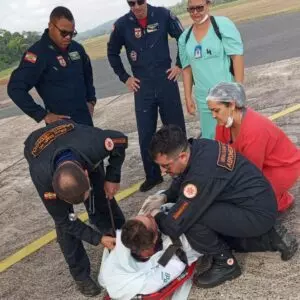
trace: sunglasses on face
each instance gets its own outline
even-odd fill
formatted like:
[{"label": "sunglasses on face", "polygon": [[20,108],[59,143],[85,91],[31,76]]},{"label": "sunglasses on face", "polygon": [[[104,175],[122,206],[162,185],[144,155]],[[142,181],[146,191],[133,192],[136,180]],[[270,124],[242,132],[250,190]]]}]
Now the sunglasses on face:
[{"label": "sunglasses on face", "polygon": [[71,36],[69,37],[72,38],[76,36],[77,35],[77,31],[76,30],[72,31],[69,31],[63,30],[58,27],[53,23],[52,23],[55,27],[56,28],[57,28],[60,33],[61,37],[66,38],[67,36]]},{"label": "sunglasses on face", "polygon": [[136,6],[134,5],[136,4],[140,6],[144,4],[145,2],[145,0],[138,0],[136,1],[127,1],[129,6],[132,7]]},{"label": "sunglasses on face", "polygon": [[204,11],[205,7],[204,5],[200,5],[198,6],[191,6],[187,8],[187,11],[190,13],[195,13],[195,12],[199,13]]}]

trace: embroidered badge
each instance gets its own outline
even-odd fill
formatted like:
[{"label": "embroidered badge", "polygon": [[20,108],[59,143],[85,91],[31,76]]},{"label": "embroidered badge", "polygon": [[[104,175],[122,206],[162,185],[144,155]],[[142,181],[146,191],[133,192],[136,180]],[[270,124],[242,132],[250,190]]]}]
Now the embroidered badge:
[{"label": "embroidered badge", "polygon": [[141,38],[142,34],[142,29],[140,28],[135,28],[134,30],[135,36],[137,39]]},{"label": "embroidered badge", "polygon": [[69,55],[72,61],[80,60],[81,56],[80,58],[80,55],[78,51],[72,51],[74,52],[70,52]]},{"label": "embroidered badge", "polygon": [[64,56],[58,56],[56,57],[62,67],[66,67],[67,65],[67,64],[64,58],[62,57]]},{"label": "embroidered badge", "polygon": [[133,62],[137,61],[137,52],[136,51],[131,51],[130,56],[130,57]]},{"label": "embroidered badge", "polygon": [[27,52],[24,57],[24,60],[29,62],[35,64],[37,60],[37,55],[35,55],[35,54],[31,52]]},{"label": "embroidered badge", "polygon": [[187,202],[183,202],[183,203],[172,216],[173,216],[173,219],[177,220],[184,212],[189,205],[189,203]]},{"label": "embroidered badge", "polygon": [[159,28],[159,23],[153,23],[155,24],[151,24],[147,25],[147,32],[150,33],[157,31]]},{"label": "embroidered badge", "polygon": [[231,266],[234,264],[234,259],[233,258],[229,258],[227,261],[227,263],[230,267]]},{"label": "embroidered badge", "polygon": [[197,187],[193,184],[187,184],[184,188],[183,193],[186,198],[190,199],[194,198],[197,194],[198,192]]},{"label": "embroidered badge", "polygon": [[48,192],[44,193],[44,199],[47,200],[56,200],[57,198],[55,193],[51,192]]},{"label": "embroidered badge", "polygon": [[39,156],[42,151],[48,146],[56,139],[60,136],[65,134],[70,131],[74,129],[74,124],[64,124],[51,129],[42,134],[35,143],[35,144],[32,151],[32,155],[35,157]]},{"label": "embroidered badge", "polygon": [[112,151],[114,148],[114,143],[112,139],[110,138],[106,138],[104,143],[105,147],[106,150],[108,151]]},{"label": "embroidered badge", "polygon": [[233,171],[236,161],[236,152],[231,146],[218,142],[219,144],[219,154],[218,158],[217,165],[226,169],[230,171]]},{"label": "embroidered badge", "polygon": [[123,137],[125,138],[112,138],[112,142],[113,141],[115,147],[122,146],[123,148],[123,145],[126,149],[128,146],[128,141],[127,137]]}]

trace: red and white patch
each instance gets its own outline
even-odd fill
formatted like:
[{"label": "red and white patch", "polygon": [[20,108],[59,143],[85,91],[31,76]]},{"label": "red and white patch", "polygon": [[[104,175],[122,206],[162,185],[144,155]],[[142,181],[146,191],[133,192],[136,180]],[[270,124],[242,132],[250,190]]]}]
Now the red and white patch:
[{"label": "red and white patch", "polygon": [[142,34],[142,29],[140,28],[135,28],[134,30],[135,36],[137,39],[141,38]]},{"label": "red and white patch", "polygon": [[184,188],[183,193],[186,198],[191,199],[195,197],[198,193],[197,187],[193,184],[187,184]]},{"label": "red and white patch", "polygon": [[64,56],[58,56],[56,57],[62,67],[66,67],[67,65],[67,64],[64,58],[62,57]]},{"label": "red and white patch", "polygon": [[24,57],[24,60],[34,64],[35,62],[36,64],[37,59],[37,55],[35,55],[35,54],[31,52],[27,52]]},{"label": "red and white patch", "polygon": [[130,56],[131,60],[134,62],[138,61],[137,60],[137,52],[135,51],[131,51]]},{"label": "red and white patch", "polygon": [[234,264],[234,259],[233,258],[229,258],[227,261],[227,263],[230,267],[231,266]]},{"label": "red and white patch", "polygon": [[114,148],[114,143],[111,138],[106,138],[104,143],[105,147],[106,150],[108,151],[112,151]]}]

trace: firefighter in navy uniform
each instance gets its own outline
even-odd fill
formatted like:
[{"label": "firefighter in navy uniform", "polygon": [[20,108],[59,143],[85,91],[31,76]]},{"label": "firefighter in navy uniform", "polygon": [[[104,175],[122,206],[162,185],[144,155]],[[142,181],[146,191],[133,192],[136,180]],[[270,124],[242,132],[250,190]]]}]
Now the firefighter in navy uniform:
[{"label": "firefighter in navy uniform", "polygon": [[[163,180],[158,166],[151,159],[148,152],[148,147],[152,137],[156,130],[158,114],[158,109],[163,124],[175,124],[181,127],[185,132],[185,126],[178,85],[176,80],[181,71],[181,64],[178,54],[177,57],[176,66],[171,67],[171,61],[168,42],[168,34],[172,37],[178,40],[183,30],[179,20],[168,10],[162,7],[154,7],[146,3],[146,0],[135,0],[133,1],[127,1],[130,7],[130,12],[118,19],[115,24],[108,43],[108,59],[111,66],[122,82],[125,83],[130,91],[134,91],[136,116],[141,155],[146,176],[146,180],[141,186],[140,190],[144,192],[152,188]],[[131,66],[133,77],[126,72],[120,57],[120,52],[123,46],[125,46],[128,60]]]},{"label": "firefighter in navy uniform", "polygon": [[[72,14],[66,7],[56,7],[51,14],[48,29],[46,29],[40,40],[28,49],[23,56],[19,66],[12,74],[8,86],[8,94],[10,97],[21,110],[37,122],[44,120],[48,124],[60,119],[69,118],[78,123],[89,125],[93,125],[92,117],[94,106],[96,102],[95,91],[91,64],[89,58],[84,49],[80,44],[71,40],[76,34],[74,19]],[[37,104],[29,93],[34,86],[44,103],[45,108]]]},{"label": "firefighter in navy uniform", "polygon": [[[116,228],[121,228],[125,220],[123,214],[114,197],[120,186],[121,167],[123,163],[127,146],[127,137],[122,133],[111,130],[105,130],[64,120],[60,120],[33,132],[26,140],[24,154],[28,162],[32,180],[45,206],[55,223],[58,241],[72,275],[80,291],[87,296],[93,296],[100,293],[100,289],[90,277],[90,263],[83,246],[82,240],[96,246],[101,243],[110,249],[114,247],[114,238],[105,235],[112,227],[108,203],[109,199]],[[90,221],[96,226],[96,230],[79,220],[74,213],[73,204],[84,203],[88,212]],[[104,172],[102,161],[108,156],[108,164]],[[98,173],[103,174],[100,178]],[[97,180],[92,179],[95,175]]]},{"label": "firefighter in navy uniform", "polygon": [[[165,234],[175,239],[184,233],[193,249],[201,253],[212,255],[212,264],[211,268],[197,277],[194,282],[200,288],[210,288],[237,277],[241,274],[241,270],[235,258],[232,254],[231,249],[242,252],[271,251],[280,251],[282,260],[289,260],[295,253],[298,246],[297,241],[289,236],[285,228],[276,220],[277,214],[277,205],[275,195],[270,184],[258,168],[228,145],[222,144],[212,140],[204,139],[192,139],[188,142],[184,134],[178,126],[165,126],[155,134],[150,145],[151,155],[156,162],[172,176],[180,175],[166,192],[155,201],[146,200],[142,207],[143,213],[150,213],[154,216],[161,231]],[[175,202],[168,214],[160,213],[158,208],[165,202]]]}]

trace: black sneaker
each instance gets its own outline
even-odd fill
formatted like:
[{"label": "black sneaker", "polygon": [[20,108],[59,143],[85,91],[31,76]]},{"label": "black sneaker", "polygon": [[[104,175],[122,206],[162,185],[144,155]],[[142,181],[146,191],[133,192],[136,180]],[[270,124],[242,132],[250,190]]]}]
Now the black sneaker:
[{"label": "black sneaker", "polygon": [[84,296],[89,297],[93,297],[99,295],[101,292],[101,288],[93,281],[91,277],[88,277],[86,280],[82,281],[75,281],[77,286],[77,288]]},{"label": "black sneaker", "polygon": [[235,279],[241,275],[241,270],[235,258],[230,251],[226,251],[218,255],[213,255],[212,265],[208,270],[199,275],[194,278],[194,282],[197,287],[202,288],[212,288],[217,286],[221,284],[226,281]]},{"label": "black sneaker", "polygon": [[273,248],[273,250],[278,251],[281,253],[281,258],[284,262],[292,258],[296,252],[298,248],[298,243],[296,239],[289,234],[287,230],[281,223],[277,221],[274,227],[270,232],[271,243]]},{"label": "black sneaker", "polygon": [[151,179],[146,179],[142,184],[140,187],[140,191],[143,192],[149,191],[150,190],[157,185],[163,182],[163,178],[161,176],[161,178],[153,180]]}]

